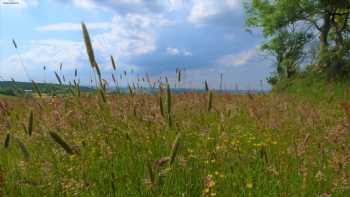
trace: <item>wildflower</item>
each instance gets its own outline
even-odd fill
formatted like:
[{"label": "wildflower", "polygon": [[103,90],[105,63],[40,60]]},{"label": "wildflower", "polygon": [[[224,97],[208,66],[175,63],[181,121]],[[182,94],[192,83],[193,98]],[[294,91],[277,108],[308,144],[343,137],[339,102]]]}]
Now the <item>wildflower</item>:
[{"label": "wildflower", "polygon": [[253,188],[253,183],[249,181],[246,183],[246,188],[251,189]]},{"label": "wildflower", "polygon": [[315,176],[316,180],[319,182],[324,181],[325,180],[324,175],[321,171],[318,171]]},{"label": "wildflower", "polygon": [[69,158],[71,160],[73,160],[77,157],[74,155],[70,155]]},{"label": "wildflower", "polygon": [[210,173],[205,179],[205,184],[206,188],[211,188],[215,187],[215,183],[216,184],[214,180],[213,181],[213,177]]}]

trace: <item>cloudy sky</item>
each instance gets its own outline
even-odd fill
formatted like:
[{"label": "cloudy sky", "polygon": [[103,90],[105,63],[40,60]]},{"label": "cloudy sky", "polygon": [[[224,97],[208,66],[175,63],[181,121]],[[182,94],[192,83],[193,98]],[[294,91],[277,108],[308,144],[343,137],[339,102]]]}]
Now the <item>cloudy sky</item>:
[{"label": "cloudy sky", "polygon": [[[265,55],[261,54],[258,49],[263,39],[259,33],[249,33],[245,30],[243,0],[0,0],[0,80],[7,80],[13,78],[19,81],[26,81],[30,80],[55,82],[55,78],[53,72],[58,70],[61,62],[63,66],[63,72],[67,78],[72,78],[77,67],[82,83],[88,84],[91,74],[91,70],[87,61],[87,57],[82,39],[80,24],[83,20],[86,24],[91,35],[98,62],[101,66],[104,78],[111,80],[112,68],[108,56],[113,55],[118,63],[118,75],[125,70],[129,73],[129,77],[120,83],[124,84],[129,83],[139,76],[144,76],[147,72],[154,80],[167,75],[170,80],[174,80],[176,68],[185,69],[185,82],[188,87],[201,87],[203,80],[208,80],[212,87],[218,87],[220,79],[220,73],[223,73],[224,87],[233,88],[237,84],[242,88],[259,88],[260,81],[265,79],[273,69],[272,64]],[[18,46],[17,50],[13,47],[12,39],[16,40]],[[18,4],[7,4],[14,1]],[[46,71],[42,70],[45,65]]]}]

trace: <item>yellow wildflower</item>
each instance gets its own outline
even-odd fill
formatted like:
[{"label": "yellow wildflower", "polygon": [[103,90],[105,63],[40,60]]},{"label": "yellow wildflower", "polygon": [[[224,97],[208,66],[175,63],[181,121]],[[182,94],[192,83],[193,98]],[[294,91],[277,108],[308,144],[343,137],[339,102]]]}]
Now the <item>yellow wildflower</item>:
[{"label": "yellow wildflower", "polygon": [[246,187],[249,189],[252,189],[253,187],[253,183],[249,181],[249,182],[246,183]]}]

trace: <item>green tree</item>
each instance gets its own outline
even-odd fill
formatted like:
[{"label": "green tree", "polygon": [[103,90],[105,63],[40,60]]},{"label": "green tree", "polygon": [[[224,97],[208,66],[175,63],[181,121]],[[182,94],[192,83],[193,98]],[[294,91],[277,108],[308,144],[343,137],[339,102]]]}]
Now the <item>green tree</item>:
[{"label": "green tree", "polygon": [[[313,39],[317,39],[319,43],[318,62],[318,68],[324,71],[334,70],[338,73],[344,69],[346,62],[344,62],[349,54],[349,49],[350,15],[350,0],[252,0],[246,7],[246,23],[249,28],[257,27],[262,29],[265,37],[272,41],[278,40],[285,35],[281,35],[281,32],[287,32],[288,37],[291,36],[290,40],[294,40],[295,35],[300,38],[298,34],[305,34],[306,40],[301,39],[303,48],[307,48],[307,42]],[[280,61],[282,60],[277,60],[277,68]],[[282,58],[277,55],[275,59]],[[285,42],[280,42],[280,44],[285,44]],[[298,55],[292,57],[298,58]]]},{"label": "green tree", "polygon": [[270,40],[262,45],[261,49],[267,52],[276,58],[276,63],[277,71],[276,69],[277,78],[289,78],[294,76],[298,69],[298,65],[303,59],[305,57],[304,46],[309,40],[311,37],[311,35],[299,32],[294,32],[282,31],[277,34]]}]

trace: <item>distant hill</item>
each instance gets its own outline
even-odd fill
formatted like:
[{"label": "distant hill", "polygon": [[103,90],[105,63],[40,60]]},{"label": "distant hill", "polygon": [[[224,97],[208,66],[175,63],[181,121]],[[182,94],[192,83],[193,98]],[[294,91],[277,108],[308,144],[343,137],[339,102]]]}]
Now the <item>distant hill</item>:
[{"label": "distant hill", "polygon": [[[7,95],[12,96],[32,93],[34,88],[32,83],[30,82],[22,82],[4,81],[0,81],[0,95]],[[66,85],[62,85],[50,83],[36,83],[36,84],[42,93],[49,94],[61,94],[66,93],[70,86]],[[80,90],[83,92],[90,92],[94,90],[94,89],[87,87],[84,86],[80,86]]]}]

